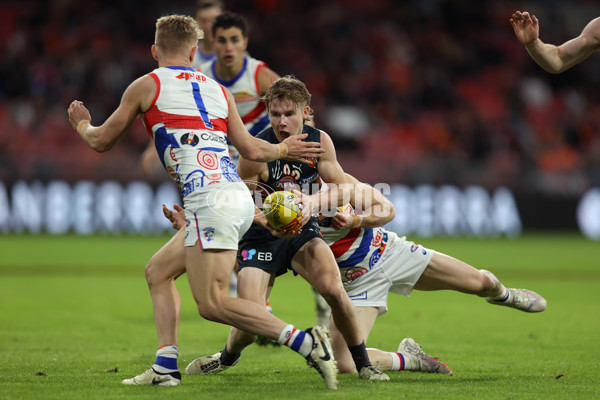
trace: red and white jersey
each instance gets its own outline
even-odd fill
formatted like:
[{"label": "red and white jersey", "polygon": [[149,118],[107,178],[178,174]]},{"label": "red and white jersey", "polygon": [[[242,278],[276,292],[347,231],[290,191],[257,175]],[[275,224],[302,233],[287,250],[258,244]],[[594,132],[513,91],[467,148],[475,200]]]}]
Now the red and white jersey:
[{"label": "red and white jersey", "polygon": [[229,108],[225,90],[216,82],[190,67],[161,67],[148,74],[155,80],[157,91],[150,109],[144,113],[143,119],[149,134],[153,137],[158,154],[166,169],[179,185],[183,198],[196,191],[215,183],[241,181],[231,161],[228,150],[227,139]]},{"label": "red and white jersey", "polygon": [[[352,281],[366,274],[373,269],[385,254],[390,251],[388,243],[394,233],[389,232],[383,228],[350,228],[337,231],[330,227],[321,225],[321,231],[324,241],[330,246],[340,270],[343,282],[347,282]],[[341,208],[340,212],[346,214],[355,214],[353,207],[349,205]]]},{"label": "red and white jersey", "polygon": [[260,98],[258,75],[261,68],[266,67],[266,63],[245,55],[244,64],[239,74],[231,80],[227,81],[219,79],[216,75],[215,68],[216,60],[201,65],[200,70],[209,77],[214,79],[220,84],[229,89],[235,99],[236,107],[241,118],[249,132],[254,136],[270,125],[270,122],[265,104]]}]

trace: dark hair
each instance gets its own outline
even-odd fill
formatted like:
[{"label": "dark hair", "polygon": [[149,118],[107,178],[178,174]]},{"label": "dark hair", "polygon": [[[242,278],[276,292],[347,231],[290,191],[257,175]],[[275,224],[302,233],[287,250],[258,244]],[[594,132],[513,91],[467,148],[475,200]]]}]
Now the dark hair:
[{"label": "dark hair", "polygon": [[246,19],[241,15],[229,12],[225,12],[218,16],[215,21],[213,25],[212,30],[214,36],[217,28],[228,29],[232,27],[236,27],[240,29],[244,38],[248,37],[248,25]]},{"label": "dark hair", "polygon": [[194,15],[195,15],[200,11],[208,8],[217,7],[223,10],[225,9],[224,4],[221,0],[199,0],[196,4],[195,11]]}]

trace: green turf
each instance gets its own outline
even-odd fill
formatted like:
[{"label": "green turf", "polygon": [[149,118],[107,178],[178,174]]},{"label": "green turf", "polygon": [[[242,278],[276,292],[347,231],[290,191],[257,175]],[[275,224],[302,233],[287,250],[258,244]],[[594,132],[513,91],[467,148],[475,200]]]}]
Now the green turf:
[{"label": "green turf", "polygon": [[[600,242],[591,242],[576,235],[525,235],[515,240],[467,239],[422,239],[419,243],[459,258],[478,267],[493,270],[508,286],[533,288],[546,296],[550,305],[544,313],[532,315],[491,305],[476,297],[450,292],[415,292],[409,299],[391,294],[389,301],[390,312],[378,320],[367,345],[393,351],[403,337],[413,336],[429,353],[441,357],[455,372],[454,377],[411,373],[391,373],[391,382],[375,384],[360,381],[355,376],[341,376],[338,391],[327,391],[319,376],[303,364],[303,360],[287,348],[249,347],[237,367],[217,376],[185,376],[181,387],[123,387],[119,381],[140,373],[153,362],[157,342],[143,269],[148,257],[166,241],[167,237],[103,236],[0,236],[0,399],[314,399],[397,399],[592,399],[600,397],[600,300]],[[202,320],[196,312],[185,278],[178,283],[183,299],[179,366],[183,367],[196,356],[213,353],[223,348],[229,327]],[[276,314],[301,328],[315,324],[313,295],[304,281],[289,274],[277,280],[271,299]]]}]

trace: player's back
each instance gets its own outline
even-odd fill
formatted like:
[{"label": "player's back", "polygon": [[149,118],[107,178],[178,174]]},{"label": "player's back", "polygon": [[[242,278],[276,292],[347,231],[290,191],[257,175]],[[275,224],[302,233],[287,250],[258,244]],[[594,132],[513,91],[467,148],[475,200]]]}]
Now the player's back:
[{"label": "player's back", "polygon": [[240,181],[237,172],[232,164],[229,156],[226,137],[228,129],[227,121],[229,113],[228,103],[225,90],[215,81],[189,67],[162,67],[149,74],[156,82],[157,92],[152,105],[144,115],[146,126],[153,138],[160,158],[168,172],[177,180],[184,197],[194,191],[222,181]]}]

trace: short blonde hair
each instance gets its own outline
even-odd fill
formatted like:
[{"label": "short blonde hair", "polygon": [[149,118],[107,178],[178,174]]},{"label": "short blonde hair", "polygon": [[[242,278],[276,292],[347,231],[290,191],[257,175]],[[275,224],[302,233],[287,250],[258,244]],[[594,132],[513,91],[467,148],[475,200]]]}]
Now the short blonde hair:
[{"label": "short blonde hair", "polygon": [[175,14],[161,17],[156,21],[155,44],[162,52],[170,54],[185,50],[197,45],[198,40],[204,37],[203,31],[199,26],[195,19],[190,16]]}]

